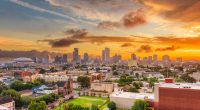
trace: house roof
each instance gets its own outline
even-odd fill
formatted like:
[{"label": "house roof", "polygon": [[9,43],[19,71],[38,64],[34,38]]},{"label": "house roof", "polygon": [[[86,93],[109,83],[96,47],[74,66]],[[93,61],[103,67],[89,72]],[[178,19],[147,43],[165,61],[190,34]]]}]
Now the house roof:
[{"label": "house roof", "polygon": [[64,87],[66,83],[65,81],[60,81],[62,82],[58,82],[56,83],[58,87]]},{"label": "house roof", "polygon": [[12,98],[8,96],[3,96],[5,97],[0,97],[0,104],[3,104],[8,103],[13,101],[13,99]]}]

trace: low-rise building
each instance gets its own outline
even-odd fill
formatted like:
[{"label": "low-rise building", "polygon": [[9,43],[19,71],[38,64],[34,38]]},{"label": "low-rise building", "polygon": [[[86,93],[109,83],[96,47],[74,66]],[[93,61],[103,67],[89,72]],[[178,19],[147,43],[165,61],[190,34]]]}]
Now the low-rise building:
[{"label": "low-rise building", "polygon": [[112,101],[116,103],[117,108],[126,109],[131,109],[131,108],[134,104],[135,100],[139,99],[144,100],[150,101],[153,102],[154,98],[154,94],[146,93],[139,93],[125,92],[119,91],[117,92],[113,92],[110,96],[110,101]]},{"label": "low-rise building", "polygon": [[15,110],[15,101],[10,97],[6,96],[4,97],[0,97],[0,110]]},{"label": "low-rise building", "polygon": [[33,82],[38,76],[38,72],[36,71],[15,71],[14,74],[15,79],[24,81],[25,82]]},{"label": "low-rise building", "polygon": [[33,93],[42,94],[49,94],[53,93],[58,94],[58,87],[53,85],[42,85],[42,86],[34,88],[33,89]]},{"label": "low-rise building", "polygon": [[110,96],[108,95],[114,91],[114,84],[111,82],[94,82],[90,84],[92,85],[91,86],[89,94],[92,96],[99,96],[104,97],[108,97]]},{"label": "low-rise building", "polygon": [[61,94],[65,96],[66,97],[72,97],[73,95],[73,80],[71,79],[67,81],[57,82],[56,84],[58,87],[58,94]]},{"label": "low-rise building", "polygon": [[54,82],[67,81],[69,78],[69,76],[65,74],[59,75],[60,74],[56,75],[58,74],[39,74],[38,78],[45,80],[45,82]]}]

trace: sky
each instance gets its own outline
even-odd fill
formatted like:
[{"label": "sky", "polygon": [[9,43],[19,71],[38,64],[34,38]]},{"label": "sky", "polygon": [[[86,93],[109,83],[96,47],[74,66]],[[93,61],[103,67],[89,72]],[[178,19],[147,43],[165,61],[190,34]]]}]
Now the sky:
[{"label": "sky", "polygon": [[161,57],[163,55],[169,55],[174,59],[177,57],[182,57],[187,60],[200,59],[200,12],[199,14],[200,6],[200,0],[0,0],[0,49],[5,50],[34,50],[55,52],[64,53],[68,53],[73,51],[73,48],[79,48],[81,56],[85,52],[95,56],[100,56],[103,49],[107,47],[111,49],[111,55],[117,54],[121,54],[124,59],[130,58],[130,54],[134,53],[141,57],[157,54]]}]

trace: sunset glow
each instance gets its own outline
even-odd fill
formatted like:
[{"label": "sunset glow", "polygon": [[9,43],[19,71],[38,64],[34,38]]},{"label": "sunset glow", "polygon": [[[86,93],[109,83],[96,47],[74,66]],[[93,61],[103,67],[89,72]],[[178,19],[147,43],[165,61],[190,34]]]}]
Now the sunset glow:
[{"label": "sunset glow", "polygon": [[178,57],[182,57],[186,60],[200,60],[200,12],[199,14],[200,6],[200,0],[121,0],[0,0],[0,50],[17,50],[24,51],[33,50],[54,52],[61,53],[71,53],[75,47],[80,48],[80,53],[82,56],[85,51],[94,56],[100,56],[102,51],[105,47],[109,47],[111,51],[111,55],[120,54],[123,59],[129,59],[131,53],[135,53],[139,56],[142,57],[155,54],[158,54],[160,59],[164,55],[169,55],[174,59]]}]

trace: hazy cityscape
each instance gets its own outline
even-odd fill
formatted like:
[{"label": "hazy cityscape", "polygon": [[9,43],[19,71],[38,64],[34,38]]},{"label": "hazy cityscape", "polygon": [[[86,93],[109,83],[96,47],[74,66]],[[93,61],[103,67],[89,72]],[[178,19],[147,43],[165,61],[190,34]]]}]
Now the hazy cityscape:
[{"label": "hazy cityscape", "polygon": [[199,110],[200,96],[200,27],[200,0],[96,0],[1,0],[0,3],[0,110]]}]

